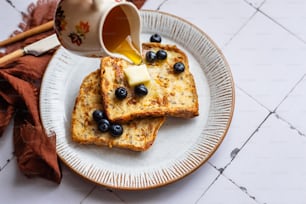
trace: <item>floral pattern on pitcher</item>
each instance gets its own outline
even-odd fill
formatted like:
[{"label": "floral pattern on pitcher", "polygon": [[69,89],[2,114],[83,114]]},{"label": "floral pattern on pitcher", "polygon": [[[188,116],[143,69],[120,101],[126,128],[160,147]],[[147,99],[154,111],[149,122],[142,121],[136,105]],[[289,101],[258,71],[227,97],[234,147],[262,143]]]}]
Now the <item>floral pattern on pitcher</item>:
[{"label": "floral pattern on pitcher", "polygon": [[72,43],[77,44],[79,47],[82,43],[82,39],[85,39],[86,37],[86,33],[88,33],[90,28],[90,26],[88,22],[86,22],[80,21],[78,25],[75,26],[76,32],[73,32],[69,34],[69,38],[70,38]]},{"label": "floral pattern on pitcher", "polygon": [[61,6],[59,6],[56,11],[55,16],[55,25],[56,29],[60,32],[64,30],[65,30],[67,23],[65,19],[64,11],[63,11]]},{"label": "floral pattern on pitcher", "polygon": [[[90,28],[89,23],[84,21],[80,21],[79,24],[75,25],[75,32],[71,32],[68,36],[70,38],[71,42],[79,46],[82,44],[84,38],[85,40],[86,36],[86,33],[88,33]],[[56,11],[55,16],[55,26],[58,32],[61,33],[61,32],[66,30],[67,23],[65,18],[66,18],[65,14],[61,6],[59,6]]]}]

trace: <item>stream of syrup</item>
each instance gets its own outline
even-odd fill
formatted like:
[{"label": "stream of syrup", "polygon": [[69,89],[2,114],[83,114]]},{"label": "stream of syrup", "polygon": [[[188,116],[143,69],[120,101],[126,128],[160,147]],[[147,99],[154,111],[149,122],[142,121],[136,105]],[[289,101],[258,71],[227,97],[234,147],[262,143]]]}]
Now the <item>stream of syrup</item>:
[{"label": "stream of syrup", "polygon": [[130,33],[130,28],[128,20],[124,12],[120,7],[116,7],[110,12],[105,21],[103,28],[103,39],[105,47],[111,52],[126,56],[129,60],[130,59],[133,63],[138,65],[142,63],[142,59],[141,55],[135,47],[131,39]]}]

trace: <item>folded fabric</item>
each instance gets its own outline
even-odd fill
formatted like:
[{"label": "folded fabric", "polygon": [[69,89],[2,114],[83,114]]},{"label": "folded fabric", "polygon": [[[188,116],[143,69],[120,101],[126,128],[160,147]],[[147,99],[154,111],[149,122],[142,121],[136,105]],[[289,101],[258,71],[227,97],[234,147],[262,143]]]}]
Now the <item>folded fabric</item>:
[{"label": "folded fabric", "polygon": [[[14,119],[14,129],[13,133],[14,149],[14,153],[16,157],[19,168],[27,177],[39,176],[60,183],[61,179],[61,173],[56,151],[55,134],[51,135],[47,135],[41,123],[39,112],[39,92],[41,80],[48,63],[54,52],[51,51],[40,57],[28,56],[21,57],[14,61],[0,67],[0,133],[1,135],[11,119]],[[36,5],[32,4],[29,7],[30,15],[24,15],[24,21],[20,26],[24,31],[52,20],[57,1],[38,1]],[[27,39],[25,41],[16,43],[7,47],[6,53],[10,52],[52,34],[52,30]]]},{"label": "folded fabric", "polygon": [[[39,94],[41,81],[45,70],[54,53],[54,49],[39,57],[29,56],[24,56],[6,64],[0,66],[0,137],[11,120],[14,120],[14,130],[13,134],[14,148],[14,153],[16,157],[19,168],[26,176],[31,177],[39,176],[55,182],[60,183],[62,177],[60,168],[60,164],[56,152],[56,134],[47,135],[44,129],[40,118],[39,109]],[[19,27],[24,31],[47,22],[53,19],[54,13],[58,0],[40,0],[35,4],[29,5],[28,9],[29,15],[23,15],[24,21]],[[49,31],[44,33],[31,37],[22,42],[18,42],[6,47],[6,54],[49,35],[55,31]],[[133,2],[139,9],[146,0],[134,0]]]}]

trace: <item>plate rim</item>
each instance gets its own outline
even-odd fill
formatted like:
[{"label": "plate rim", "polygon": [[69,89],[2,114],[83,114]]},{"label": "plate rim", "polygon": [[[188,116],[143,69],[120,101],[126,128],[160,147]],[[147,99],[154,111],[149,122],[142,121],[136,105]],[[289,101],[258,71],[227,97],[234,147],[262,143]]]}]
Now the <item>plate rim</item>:
[{"label": "plate rim", "polygon": [[[229,76],[230,80],[232,93],[231,98],[232,104],[231,102],[229,117],[225,127],[224,132],[220,137],[218,141],[207,155],[206,158],[202,159],[199,165],[192,169],[188,170],[188,172],[181,176],[179,176],[174,179],[167,180],[167,182],[161,182],[154,185],[147,186],[141,187],[125,186],[127,187],[121,186],[119,187],[117,186],[105,184],[92,179],[78,171],[73,168],[61,155],[57,153],[58,158],[71,170],[82,178],[91,182],[97,185],[112,189],[125,190],[133,190],[131,191],[140,190],[145,190],[158,188],[167,185],[174,183],[186,177],[194,172],[202,166],[209,160],[219,147],[223,141],[228,132],[233,118],[235,107],[235,85],[232,73],[229,64],[226,59],[223,53],[219,47],[212,38],[208,35],[201,29],[192,23],[180,17],[173,14],[162,11],[142,9],[139,13],[153,13],[167,16],[178,20],[188,25],[196,30],[207,39],[216,50],[220,56],[220,57],[224,63],[227,70],[226,71]],[[49,62],[47,66],[47,70],[54,57],[61,48],[58,48]],[[41,97],[40,93],[39,104],[41,108]],[[42,119],[41,109],[40,107],[40,116]],[[42,84],[44,83],[44,77],[43,75]],[[43,124],[44,129],[45,125]]]}]

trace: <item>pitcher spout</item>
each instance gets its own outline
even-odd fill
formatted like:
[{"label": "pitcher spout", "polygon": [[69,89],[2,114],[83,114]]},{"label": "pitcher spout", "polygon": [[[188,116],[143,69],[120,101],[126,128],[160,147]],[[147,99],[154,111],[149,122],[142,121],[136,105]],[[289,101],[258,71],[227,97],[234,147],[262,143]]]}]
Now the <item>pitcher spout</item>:
[{"label": "pitcher spout", "polygon": [[138,11],[137,7],[130,3],[126,2],[112,8],[109,12],[105,19],[102,29],[102,45],[104,45],[110,56],[120,57],[137,64],[142,63],[141,50],[140,34],[141,30],[141,20]]},{"label": "pitcher spout", "polygon": [[139,53],[141,53],[141,44],[140,40],[141,28],[141,21],[138,9],[137,8],[137,7],[132,4],[133,5],[126,6],[122,5],[122,8],[125,13],[129,23],[130,28],[130,32],[131,40],[133,44]]}]

